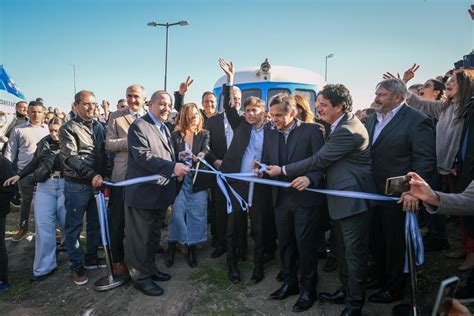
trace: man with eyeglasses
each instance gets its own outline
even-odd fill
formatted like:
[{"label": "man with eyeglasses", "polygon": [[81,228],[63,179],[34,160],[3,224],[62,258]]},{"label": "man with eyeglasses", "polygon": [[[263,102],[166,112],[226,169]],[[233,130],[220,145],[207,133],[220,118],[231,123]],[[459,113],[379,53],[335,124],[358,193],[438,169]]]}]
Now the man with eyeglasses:
[{"label": "man with eyeglasses", "polygon": [[120,99],[119,101],[118,99],[117,107],[117,111],[122,111],[126,112],[127,108],[128,110],[128,105],[126,100],[124,99]]},{"label": "man with eyeglasses", "polygon": [[[125,180],[127,170],[128,158],[128,145],[127,141],[128,129],[134,120],[146,114],[143,108],[146,99],[144,87],[135,84],[128,87],[126,91],[126,100],[122,99],[126,106],[125,110],[119,110],[110,114],[106,135],[106,149],[114,154],[114,161],[111,179],[114,183]],[[109,199],[109,206],[111,248],[113,263],[113,268],[115,275],[121,275],[128,274],[128,270],[124,264],[124,248],[123,244],[125,221],[124,214],[123,191],[123,187],[112,187]]]},{"label": "man with eyeglasses", "polygon": [[[65,185],[64,193],[65,197],[66,217],[65,231],[66,235],[66,244],[73,281],[78,285],[84,285],[89,281],[84,270],[105,267],[105,263],[97,257],[97,249],[99,245],[99,222],[96,203],[93,189],[101,186],[106,170],[105,141],[105,131],[101,124],[94,120],[94,112],[97,106],[95,95],[90,91],[82,90],[75,95],[74,106],[76,116],[64,124],[60,130],[60,157],[63,162]],[[87,212],[86,221],[87,225],[86,242],[86,251],[85,255],[79,243],[80,236],[83,226],[83,217]]]}]

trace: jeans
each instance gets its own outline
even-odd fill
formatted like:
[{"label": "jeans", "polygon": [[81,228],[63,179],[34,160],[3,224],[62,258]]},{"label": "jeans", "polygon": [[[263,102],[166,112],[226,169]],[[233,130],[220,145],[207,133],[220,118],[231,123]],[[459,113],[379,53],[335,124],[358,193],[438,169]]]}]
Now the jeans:
[{"label": "jeans", "polygon": [[6,214],[2,214],[4,215],[0,215],[0,282],[8,282],[8,254],[6,249],[5,240],[5,232],[6,218]]},{"label": "jeans", "polygon": [[64,179],[49,179],[46,181],[38,184],[35,197],[35,225],[36,229],[35,246],[35,255],[33,271],[33,275],[37,276],[46,275],[57,267],[56,258],[56,227],[58,223],[63,231],[65,226],[66,210],[64,204]]},{"label": "jeans", "polygon": [[93,188],[89,185],[72,182],[66,180],[64,189],[66,213],[66,222],[65,226],[66,240],[66,244],[70,265],[70,270],[75,271],[83,266],[84,252],[79,242],[80,234],[82,230],[84,213],[87,212],[86,219],[86,247],[85,260],[93,260],[97,258],[97,249],[99,245],[99,222],[97,208]]},{"label": "jeans", "polygon": [[28,229],[30,213],[31,209],[31,204],[33,197],[34,188],[36,183],[33,177],[33,173],[21,179],[18,183],[21,197],[20,216],[19,227],[22,228]]},{"label": "jeans", "polygon": [[203,242],[207,240],[207,190],[197,192],[193,194],[192,187],[192,175],[190,174],[185,176],[183,185],[173,205],[173,210],[169,230],[168,241],[174,242],[176,241],[182,244],[193,245]]}]

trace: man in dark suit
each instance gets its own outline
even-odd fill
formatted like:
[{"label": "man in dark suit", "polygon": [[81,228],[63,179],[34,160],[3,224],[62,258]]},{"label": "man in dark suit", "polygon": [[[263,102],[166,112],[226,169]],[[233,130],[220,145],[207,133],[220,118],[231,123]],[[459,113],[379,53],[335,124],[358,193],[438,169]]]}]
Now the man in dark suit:
[{"label": "man in dark suit", "polygon": [[[299,312],[309,309],[316,299],[317,269],[317,260],[316,227],[318,219],[318,213],[317,209],[322,200],[318,195],[307,191],[301,192],[288,188],[281,188],[273,187],[272,192],[282,271],[283,284],[280,288],[270,295],[271,299],[280,300],[300,292],[299,283],[301,287],[301,293],[293,308],[293,312]],[[291,96],[280,94],[271,101],[269,111],[275,128],[264,134],[262,162],[271,165],[283,165],[308,158],[320,150],[324,143],[323,136],[317,125],[301,122],[296,119],[297,110],[295,99]],[[304,182],[315,187],[323,180],[323,173],[319,171],[313,171],[304,174],[298,178],[275,174],[277,180],[288,182],[293,180]],[[300,279],[298,283],[297,270],[297,257],[299,257]]]},{"label": "man in dark suit", "polygon": [[155,262],[155,257],[161,234],[161,227],[167,209],[174,199],[176,192],[176,180],[171,176],[181,177],[190,172],[189,168],[183,164],[175,162],[175,156],[170,139],[170,132],[164,124],[171,110],[171,96],[165,91],[156,91],[152,96],[149,103],[149,110],[148,114],[134,121],[128,131],[128,147],[129,153],[126,179],[131,179],[155,174],[159,174],[168,179],[165,181],[140,183],[125,187],[125,204],[127,208],[125,212],[125,260],[135,287],[146,295],[157,296],[163,294],[163,289],[154,281],[166,281],[170,279],[170,275],[159,271]]},{"label": "man in dark suit", "polygon": [[[207,161],[213,165],[216,169],[220,169],[224,156],[232,141],[234,133],[225,113],[221,112],[209,118],[203,127],[208,130],[210,134],[210,151],[207,157]],[[214,211],[216,213],[211,214],[211,234],[216,240],[216,248],[211,254],[211,258],[216,258],[222,256],[226,251],[227,212],[225,199],[215,181],[211,190],[214,201]],[[234,96],[233,103],[238,112],[240,109],[240,93],[238,98]]]},{"label": "man in dark suit", "polygon": [[[262,156],[264,134],[267,130],[264,126],[265,105],[263,101],[256,97],[250,97],[244,101],[244,116],[240,116],[233,102],[231,95],[234,72],[234,66],[223,59],[219,59],[220,66],[226,74],[228,84],[224,85],[223,90],[224,100],[223,104],[228,121],[235,132],[230,146],[223,159],[221,171],[227,173],[245,173],[252,172],[255,159],[260,161]],[[256,284],[264,279],[264,271],[263,267],[264,259],[273,256],[276,248],[276,234],[274,226],[274,217],[270,196],[270,187],[257,184],[251,185],[247,182],[229,180],[230,185],[252,206],[248,211],[251,222],[251,234],[255,241],[254,256],[254,269],[252,274],[251,281]],[[242,211],[241,205],[232,197],[233,212],[228,215],[227,226],[227,261],[229,270],[228,275],[229,279],[235,283],[240,281],[240,273],[237,267],[237,259],[245,260],[247,249],[247,212]],[[248,200],[251,196],[250,189],[253,194],[252,202]]]},{"label": "man in dark suit", "polygon": [[[384,194],[386,178],[404,175],[410,171],[414,171],[426,179],[431,179],[436,171],[435,133],[432,121],[422,113],[408,106],[404,103],[407,93],[407,88],[401,80],[395,79],[388,79],[378,83],[374,105],[376,113],[368,117],[366,126],[370,136],[372,164],[377,193]],[[405,256],[405,214],[402,210],[401,205],[390,203],[378,203],[374,208],[372,226],[372,247],[374,252],[375,266],[375,276],[369,283],[370,287],[381,289],[376,293],[370,296],[369,301],[377,303],[390,303],[402,298],[407,276],[403,272],[403,268]],[[411,206],[413,210],[417,209],[417,204],[414,200]]]},{"label": "man in dark suit", "polygon": [[[349,90],[341,84],[330,84],[325,86],[318,96],[319,110],[322,119],[331,125],[331,132],[328,136],[325,144],[318,152],[306,159],[293,163],[289,162],[282,168],[275,166],[268,166],[269,174],[274,175],[285,174],[290,178],[305,174],[313,170],[326,171],[327,189],[373,192],[374,188],[370,163],[370,149],[368,133],[362,123],[351,113],[352,107],[352,100]],[[333,293],[320,293],[320,299],[346,305],[341,315],[360,315],[365,298],[365,282],[367,270],[367,257],[369,237],[370,209],[369,202],[365,200],[327,196],[330,217],[334,220],[336,233],[339,268],[339,275],[342,287]],[[303,190],[309,185],[308,181],[302,181],[298,178],[292,181],[292,186],[299,190]]]}]

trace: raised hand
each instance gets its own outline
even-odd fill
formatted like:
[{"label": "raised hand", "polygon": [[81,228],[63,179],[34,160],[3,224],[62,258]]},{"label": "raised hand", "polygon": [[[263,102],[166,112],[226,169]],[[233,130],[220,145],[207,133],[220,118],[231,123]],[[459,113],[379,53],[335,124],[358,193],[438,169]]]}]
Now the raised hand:
[{"label": "raised hand", "polygon": [[228,62],[222,58],[219,58],[218,63],[219,61],[219,65],[221,68],[225,73],[227,77],[227,80],[229,80],[233,79],[234,73],[234,66],[232,62]]},{"label": "raised hand", "polygon": [[178,93],[181,95],[184,95],[187,91],[189,87],[190,87],[194,80],[189,76],[188,76],[185,82],[183,82],[180,84]]},{"label": "raised hand", "polygon": [[383,74],[383,79],[390,79],[394,78],[396,79],[400,79],[400,76],[398,72],[397,75],[398,76],[396,76],[389,72],[387,72]]},{"label": "raised hand", "polygon": [[414,65],[404,72],[402,80],[406,83],[412,79],[413,78],[414,78],[416,72],[419,68],[420,66],[415,63]]}]

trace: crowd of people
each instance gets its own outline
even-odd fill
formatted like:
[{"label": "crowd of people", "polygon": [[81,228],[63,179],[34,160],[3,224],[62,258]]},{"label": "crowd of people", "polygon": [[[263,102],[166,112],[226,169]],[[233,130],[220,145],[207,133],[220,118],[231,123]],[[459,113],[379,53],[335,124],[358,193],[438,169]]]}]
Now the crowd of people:
[{"label": "crowd of people", "polygon": [[[238,263],[248,258],[248,229],[255,242],[251,280],[255,285],[265,279],[265,264],[279,257],[280,271],[276,278],[281,284],[269,296],[275,301],[299,294],[292,310],[297,313],[309,309],[317,299],[345,306],[340,315],[360,315],[369,289],[377,290],[367,298],[372,303],[392,303],[404,298],[407,276],[403,271],[405,258],[405,211],[414,211],[429,228],[424,240],[426,251],[449,251],[445,208],[453,207],[460,217],[465,250],[460,254],[446,253],[450,257],[466,257],[459,270],[472,272],[458,294],[459,299],[474,298],[474,219],[472,211],[472,182],[474,174],[474,112],[473,108],[474,72],[471,68],[452,70],[442,77],[427,80],[421,87],[407,87],[406,83],[415,77],[418,65],[409,68],[400,79],[388,72],[376,86],[374,103],[369,108],[352,113],[352,96],[343,84],[327,84],[318,93],[313,112],[308,100],[299,95],[279,94],[266,103],[256,96],[241,100],[241,90],[233,84],[235,68],[232,62],[219,58],[219,65],[228,80],[223,89],[223,111],[218,113],[216,95],[210,91],[203,92],[201,106],[183,101],[193,81],[189,76],[172,96],[164,90],[154,91],[148,101],[144,87],[136,84],[126,88],[125,99],[118,100],[116,112],[109,111],[109,102],[101,101],[102,116],[94,92],[85,90],[76,93],[70,115],[43,106],[43,100],[16,103],[17,118],[8,134],[8,142],[0,159],[1,202],[0,207],[0,293],[8,288],[8,261],[4,241],[6,216],[17,184],[21,198],[19,229],[12,241],[19,241],[27,235],[31,204],[34,197],[35,251],[33,279],[42,280],[55,271],[57,246],[62,243],[66,249],[73,283],[83,285],[89,281],[85,270],[106,267],[98,253],[100,229],[94,193],[103,187],[104,178],[114,182],[158,174],[164,179],[111,188],[108,205],[113,272],[117,275],[130,275],[135,288],[147,295],[163,295],[162,282],[170,280],[172,275],[158,270],[154,256],[160,251],[161,232],[167,211],[171,207],[165,264],[171,271],[178,251],[185,250],[187,264],[192,268],[199,265],[195,247],[210,239],[213,259],[226,254],[229,280],[234,283],[242,282]],[[403,194],[399,203],[321,195],[304,189],[315,188],[385,194],[386,178],[411,175],[412,190]],[[326,255],[327,242],[339,270],[340,286],[335,292],[324,291],[324,285],[318,285],[318,259]],[[208,172],[217,170],[223,173],[255,173],[261,178],[291,183],[290,189],[232,179],[222,182]],[[87,224],[85,251],[79,243],[85,215]],[[241,199],[248,202],[248,208],[243,207]],[[171,117],[173,107],[179,115]],[[62,235],[58,243],[57,226]]]}]

